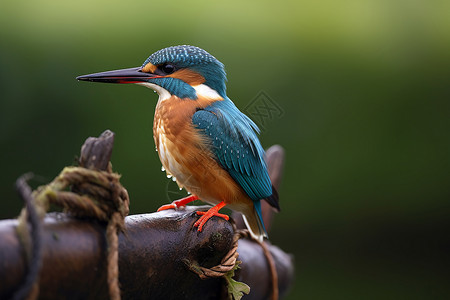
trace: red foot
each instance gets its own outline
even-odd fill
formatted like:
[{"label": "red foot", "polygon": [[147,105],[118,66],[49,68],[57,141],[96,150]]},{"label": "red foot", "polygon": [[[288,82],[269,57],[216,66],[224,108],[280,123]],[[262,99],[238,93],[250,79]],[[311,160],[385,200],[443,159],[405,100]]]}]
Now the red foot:
[{"label": "red foot", "polygon": [[160,207],[157,211],[159,212],[160,211],[171,209],[176,209],[179,207],[185,206],[188,203],[199,199],[198,196],[194,195],[193,195],[177,200],[174,201],[170,204],[164,205]]},{"label": "red foot", "polygon": [[221,217],[228,221],[230,216],[223,214],[217,212],[226,205],[223,201],[211,208],[207,211],[205,212],[201,211],[197,211],[198,216],[199,215],[203,215],[194,223],[194,227],[198,227],[198,231],[202,232],[203,226],[212,216],[216,216]]}]

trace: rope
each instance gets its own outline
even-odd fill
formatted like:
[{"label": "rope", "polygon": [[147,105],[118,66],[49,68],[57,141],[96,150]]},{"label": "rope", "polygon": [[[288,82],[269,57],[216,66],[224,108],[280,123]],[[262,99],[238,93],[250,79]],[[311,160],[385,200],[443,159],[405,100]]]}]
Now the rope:
[{"label": "rope", "polygon": [[206,268],[201,266],[197,266],[197,268],[189,268],[193,271],[198,274],[201,279],[216,278],[225,276],[225,274],[231,271],[235,268],[236,264],[241,263],[237,259],[239,255],[237,251],[239,239],[244,238],[248,238],[260,245],[262,249],[269,266],[269,271],[270,271],[272,287],[271,292],[271,300],[279,300],[278,280],[278,276],[276,268],[275,262],[267,244],[258,240],[253,238],[250,233],[247,229],[241,230],[236,230],[235,228],[235,233],[233,239],[232,245],[228,253],[224,257],[221,261],[219,265],[210,268]]},{"label": "rope", "polygon": [[33,202],[32,192],[30,187],[28,186],[27,181],[34,175],[31,173],[27,173],[18,178],[16,182],[16,187],[22,199],[24,200],[26,209],[28,213],[23,217],[27,220],[24,223],[24,227],[27,228],[27,221],[31,228],[27,241],[31,243],[29,248],[33,250],[28,252],[27,256],[28,260],[28,272],[24,282],[19,290],[15,292],[12,298],[14,300],[26,299],[31,300],[37,299],[39,291],[39,285],[37,284],[37,280],[42,263],[41,259],[42,251],[41,237],[42,233],[42,225],[39,217]]},{"label": "rope", "polygon": [[237,259],[239,255],[237,251],[238,245],[239,235],[235,234],[233,240],[232,246],[230,250],[224,257],[221,261],[219,265],[209,268],[201,267],[203,266],[198,266],[198,270],[195,271],[199,276],[202,279],[215,278],[224,276],[227,273],[233,270],[237,262]]},{"label": "rope", "polygon": [[110,298],[113,300],[120,300],[120,290],[118,278],[119,278],[118,259],[118,237],[117,233],[118,225],[123,221],[123,217],[117,212],[112,215],[111,220],[108,224],[106,231],[106,233],[108,244],[108,250],[107,259],[108,265],[107,280],[109,291]]},{"label": "rope", "polygon": [[267,244],[267,243],[261,241],[252,237],[250,233],[247,229],[243,230],[238,230],[237,233],[240,237],[241,238],[248,238],[257,243],[260,245],[263,251],[265,257],[268,263],[271,277],[272,288],[271,299],[274,300],[278,300],[279,298],[278,281],[278,276],[276,268],[275,262]]},{"label": "rope", "polygon": [[[106,238],[108,246],[107,263],[107,279],[110,298],[114,300],[120,300],[120,292],[118,270],[118,231],[124,231],[124,218],[129,212],[129,202],[128,191],[119,183],[120,175],[112,172],[110,166],[106,172],[77,167],[66,167],[52,182],[47,185],[40,187],[32,193],[25,180],[20,181],[21,184],[19,190],[27,205],[19,218],[18,233],[28,254],[29,260],[40,266],[41,262],[41,249],[40,240],[41,236],[33,233],[38,227],[33,222],[31,228],[32,250],[26,232],[27,227],[24,220],[35,212],[38,217],[43,218],[51,203],[64,208],[65,212],[78,217],[91,217],[108,223],[106,230]],[[30,285],[29,280],[31,271],[30,267],[26,283],[19,291]],[[33,274],[33,285],[37,285],[37,275]],[[22,297],[13,299],[24,299]]]}]

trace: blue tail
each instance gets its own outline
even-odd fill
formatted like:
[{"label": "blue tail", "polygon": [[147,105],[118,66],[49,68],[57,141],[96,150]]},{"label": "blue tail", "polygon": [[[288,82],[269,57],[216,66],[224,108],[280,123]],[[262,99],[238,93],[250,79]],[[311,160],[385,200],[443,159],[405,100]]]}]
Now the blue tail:
[{"label": "blue tail", "polygon": [[260,229],[260,230],[264,235],[264,237],[268,238],[268,235],[263,221],[262,214],[261,206],[261,202],[259,199],[258,201],[254,201],[254,205],[257,216],[258,226]]}]

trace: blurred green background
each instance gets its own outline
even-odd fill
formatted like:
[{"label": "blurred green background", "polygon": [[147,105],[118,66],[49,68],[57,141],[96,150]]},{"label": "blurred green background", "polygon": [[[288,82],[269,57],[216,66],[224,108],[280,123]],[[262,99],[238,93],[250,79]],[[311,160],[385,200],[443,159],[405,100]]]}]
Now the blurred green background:
[{"label": "blurred green background", "polygon": [[204,48],[224,63],[228,73],[228,94],[238,107],[246,108],[261,90],[283,111],[282,115],[267,117],[261,136],[263,147],[278,143],[286,149],[287,159],[281,191],[282,212],[276,216],[271,235],[271,241],[296,257],[296,281],[286,299],[444,299],[449,294],[450,158],[450,1],[371,1],[189,1],[3,1],[0,13],[0,110],[1,187],[0,218],[16,217],[22,205],[14,190],[14,180],[25,172],[32,171],[39,176],[32,182],[34,187],[52,180],[64,166],[71,165],[86,137],[99,135],[106,128],[117,133],[112,163],[131,195],[131,213],[151,212],[168,201],[174,188],[160,170],[161,165],[154,149],[151,127],[157,96],[148,89],[131,85],[91,84],[74,80],[77,75],[141,65],[145,58],[155,51],[171,45],[190,44]]}]

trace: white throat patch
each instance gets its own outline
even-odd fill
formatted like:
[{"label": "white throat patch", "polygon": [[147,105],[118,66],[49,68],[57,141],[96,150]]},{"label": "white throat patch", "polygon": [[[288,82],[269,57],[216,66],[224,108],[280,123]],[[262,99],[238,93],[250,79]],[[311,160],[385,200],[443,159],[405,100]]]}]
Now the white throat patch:
[{"label": "white throat patch", "polygon": [[[223,100],[223,99],[215,90],[204,84],[199,84],[201,85],[192,86],[195,90],[197,94],[197,97],[201,97],[213,100]],[[158,93],[159,97],[159,102],[163,101],[170,98],[172,95],[165,89],[158,85],[152,83],[146,82],[140,82],[135,84],[139,85],[144,86],[153,90]]]},{"label": "white throat patch", "polygon": [[207,98],[213,100],[223,100],[223,99],[215,90],[204,84],[199,84],[201,85],[192,86],[196,91],[198,97],[202,97]]},{"label": "white throat patch", "polygon": [[158,93],[159,97],[158,102],[163,101],[169,99],[172,95],[165,89],[155,84],[147,82],[140,82],[135,84],[140,85],[141,85],[151,89]]}]

